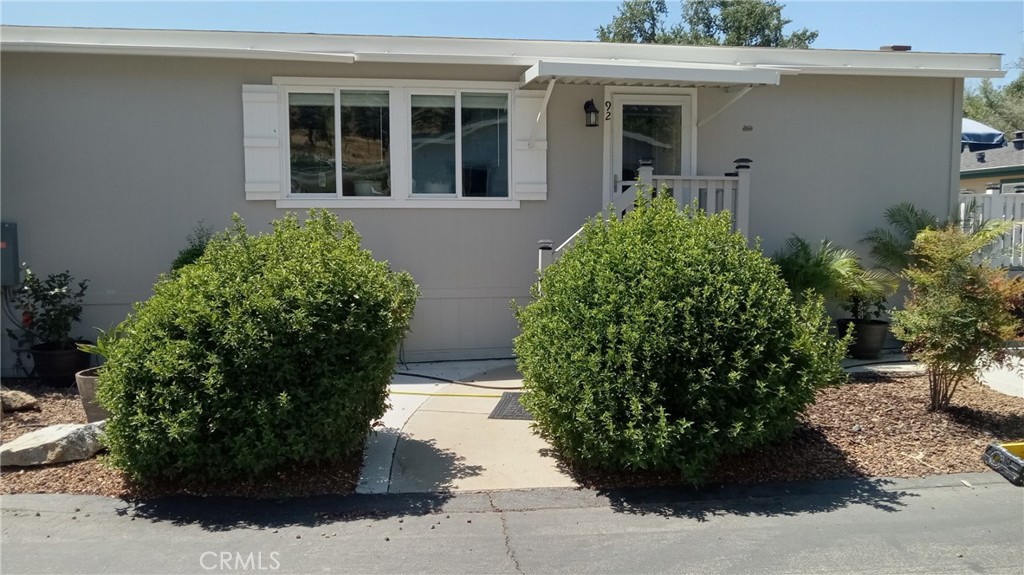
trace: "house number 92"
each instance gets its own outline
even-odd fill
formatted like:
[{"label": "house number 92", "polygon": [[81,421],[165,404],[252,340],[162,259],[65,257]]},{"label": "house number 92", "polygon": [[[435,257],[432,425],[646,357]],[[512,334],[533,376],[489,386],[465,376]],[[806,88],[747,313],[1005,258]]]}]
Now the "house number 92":
[{"label": "house number 92", "polygon": [[611,119],[611,109],[612,103],[609,101],[605,101],[604,104],[606,110],[605,119],[607,121]]}]

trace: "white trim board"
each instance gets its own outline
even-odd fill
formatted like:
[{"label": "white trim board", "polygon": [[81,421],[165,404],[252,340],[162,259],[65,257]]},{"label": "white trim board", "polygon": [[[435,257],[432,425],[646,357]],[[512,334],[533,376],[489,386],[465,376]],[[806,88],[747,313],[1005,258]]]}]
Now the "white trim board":
[{"label": "white trim board", "polygon": [[378,36],[244,32],[0,26],[0,50],[11,52],[34,52],[237,58],[273,60],[320,61],[368,63],[386,62],[434,64],[475,64],[530,67],[542,60],[578,60],[677,64],[681,62],[744,67],[788,68],[798,73],[1000,78],[1005,76],[999,54],[978,54],[886,51],[880,50],[840,50],[601,43],[597,42]]}]

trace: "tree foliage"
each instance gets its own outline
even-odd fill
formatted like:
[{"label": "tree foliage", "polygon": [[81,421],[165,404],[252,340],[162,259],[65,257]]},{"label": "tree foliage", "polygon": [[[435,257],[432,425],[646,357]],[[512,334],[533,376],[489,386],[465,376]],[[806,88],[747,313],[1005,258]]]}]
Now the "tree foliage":
[{"label": "tree foliage", "polygon": [[[976,87],[965,88],[963,107],[964,116],[1003,131],[1008,139],[1012,139],[1013,131],[1024,130],[1024,71],[1016,79],[1001,88],[995,86],[990,79],[985,79]],[[1024,57],[1016,62],[1011,68],[1024,69]]]},{"label": "tree foliage", "polygon": [[888,227],[877,227],[869,231],[862,240],[871,246],[871,254],[879,266],[895,274],[901,274],[913,261],[912,249],[914,240],[921,231],[930,228],[935,229],[945,225],[935,215],[908,202],[903,202],[889,207],[884,214]]},{"label": "tree foliage", "polygon": [[786,35],[783,30],[791,21],[782,17],[783,5],[774,0],[683,0],[682,5],[682,20],[673,26],[666,23],[668,11],[665,0],[626,0],[619,6],[619,12],[608,25],[597,27],[597,38],[606,42],[744,46],[808,48],[818,36],[818,32],[803,28]]},{"label": "tree foliage", "polygon": [[[930,410],[947,409],[958,386],[982,369],[1005,359],[1004,343],[1015,336],[1017,323],[1011,312],[1015,286],[1007,278],[1004,270],[976,261],[976,255],[993,241],[994,235],[964,232],[959,225],[953,224],[939,230],[927,229],[921,232],[914,241],[912,266],[905,272],[910,282],[911,292],[905,310],[894,312],[894,335],[907,342],[905,348],[911,358],[926,365],[930,387]],[[1002,233],[1008,229],[1006,222],[999,222]]]}]

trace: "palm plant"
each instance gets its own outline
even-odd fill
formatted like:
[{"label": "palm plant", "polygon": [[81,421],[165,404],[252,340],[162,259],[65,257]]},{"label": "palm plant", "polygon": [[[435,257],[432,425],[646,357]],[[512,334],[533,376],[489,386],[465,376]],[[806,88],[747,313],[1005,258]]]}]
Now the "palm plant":
[{"label": "palm plant", "polygon": [[935,215],[908,202],[896,204],[888,208],[885,213],[885,219],[889,228],[877,227],[868,232],[862,241],[871,245],[870,253],[879,267],[894,274],[900,275],[914,264],[918,264],[919,256],[912,253],[914,242],[919,233],[927,229],[939,230],[951,224],[957,224],[970,235],[978,237],[979,253],[984,255],[1002,235],[1006,233],[1007,227],[998,219],[981,219],[977,217],[981,209],[973,199],[966,209],[966,222],[955,216],[948,221],[939,220]]},{"label": "palm plant", "polygon": [[895,291],[899,280],[897,275],[883,269],[864,269],[856,252],[833,245],[829,240],[824,240],[815,248],[803,238],[794,235],[789,238],[784,249],[773,256],[782,276],[798,299],[804,299],[813,293],[842,303],[842,307],[850,313],[851,318],[837,320],[839,334],[851,336],[850,354],[857,358],[877,358],[884,342],[888,323],[877,319],[885,310],[886,298]]},{"label": "palm plant", "polygon": [[944,222],[940,222],[936,216],[927,210],[920,209],[907,201],[889,207],[884,214],[889,228],[877,227],[868,232],[862,241],[871,245],[870,253],[880,267],[894,274],[900,274],[914,262],[914,257],[911,253],[913,243],[919,232],[930,228],[935,229],[943,227]]},{"label": "palm plant", "polygon": [[854,319],[865,319],[870,315],[876,317],[883,311],[885,298],[896,290],[899,277],[885,269],[864,269],[857,254],[851,250],[839,247],[825,238],[815,249],[807,240],[792,234],[782,251],[774,253],[773,259],[779,267],[782,276],[796,298],[802,300],[809,290],[828,299],[841,301]]}]

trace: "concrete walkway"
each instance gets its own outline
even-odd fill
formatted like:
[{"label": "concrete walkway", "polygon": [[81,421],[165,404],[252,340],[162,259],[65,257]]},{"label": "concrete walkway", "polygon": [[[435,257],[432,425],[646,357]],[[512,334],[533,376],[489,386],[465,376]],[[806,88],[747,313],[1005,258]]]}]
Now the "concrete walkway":
[{"label": "concrete walkway", "polygon": [[[522,381],[512,360],[409,364],[395,375],[391,388],[391,408],[382,420],[383,424],[367,442],[364,467],[357,489],[358,493],[419,493],[553,487],[576,487],[576,483],[558,467],[548,444],[532,431],[530,421],[487,419],[503,392],[520,389]],[[411,373],[466,382],[474,385],[449,384],[402,374]]]},{"label": "concrete walkway", "polygon": [[[522,380],[513,360],[419,363],[400,366],[392,380],[390,401],[391,407],[367,442],[362,473],[356,491],[363,494],[418,493],[573,487],[579,487],[552,455],[550,445],[533,432],[530,421],[487,419],[503,392],[521,388]],[[920,365],[906,361],[903,354],[889,353],[876,360],[844,360],[843,365],[849,372],[870,372],[912,374],[924,372]],[[1019,374],[1012,373],[986,383],[995,389],[1011,395],[1024,396]],[[415,374],[472,384],[456,384],[409,375]]]},{"label": "concrete walkway", "polygon": [[983,372],[980,377],[981,381],[990,387],[1005,394],[1020,397],[1024,397],[1024,359],[1018,357],[1011,359],[1009,366],[1004,367],[993,367]]}]

